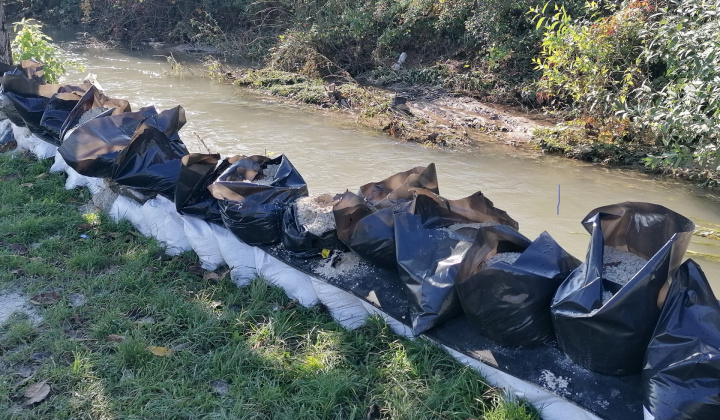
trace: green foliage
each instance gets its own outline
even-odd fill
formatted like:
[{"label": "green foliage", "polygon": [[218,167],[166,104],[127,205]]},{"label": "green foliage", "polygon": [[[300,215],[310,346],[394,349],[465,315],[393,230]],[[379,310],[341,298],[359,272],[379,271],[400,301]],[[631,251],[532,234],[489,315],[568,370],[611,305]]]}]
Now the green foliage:
[{"label": "green foliage", "polygon": [[573,117],[596,118],[601,132],[610,133],[608,140],[613,141],[630,136],[634,141],[652,143],[658,152],[648,156],[644,162],[651,166],[700,166],[716,170],[720,168],[720,130],[720,85],[720,39],[716,36],[720,29],[720,0],[704,0],[671,1],[662,10],[647,1],[624,1],[618,9],[599,10],[596,4],[588,2],[588,16],[572,19],[562,7],[554,6],[554,14],[546,15],[546,8],[532,11],[538,26],[545,29],[541,56],[534,61],[543,74],[538,83],[537,98],[555,106],[565,106]]},{"label": "green foliage", "polygon": [[45,79],[50,83],[56,83],[63,74],[65,74],[67,65],[82,68],[79,64],[71,62],[63,57],[63,51],[52,43],[52,39],[42,32],[42,25],[22,18],[21,22],[14,22],[14,29],[16,33],[16,37],[12,42],[13,61],[18,62],[29,59],[37,61],[43,64],[44,74]]}]

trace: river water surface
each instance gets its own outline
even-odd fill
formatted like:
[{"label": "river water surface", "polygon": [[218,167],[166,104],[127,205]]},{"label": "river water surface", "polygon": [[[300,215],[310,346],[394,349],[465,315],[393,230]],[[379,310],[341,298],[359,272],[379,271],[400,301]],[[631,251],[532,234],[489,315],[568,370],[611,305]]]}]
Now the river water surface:
[{"label": "river water surface", "polygon": [[[191,152],[207,152],[196,137],[201,137],[211,149],[224,155],[285,154],[308,182],[310,193],[356,191],[360,185],[382,179],[394,173],[434,162],[437,167],[441,195],[450,199],[465,197],[479,190],[519,222],[521,232],[532,240],[545,229],[572,255],[584,260],[590,238],[579,222],[594,207],[626,201],[645,201],[663,205],[692,219],[696,224],[720,229],[720,206],[714,195],[684,183],[663,180],[632,171],[604,168],[550,156],[538,156],[504,145],[482,145],[473,152],[429,149],[415,144],[399,143],[381,133],[355,126],[331,112],[283,104],[267,96],[213,83],[205,79],[169,77],[167,73],[170,68],[162,51],[128,52],[89,48],[71,43],[62,44],[83,62],[86,72],[94,72],[108,96],[130,100],[133,110],[153,104],[159,111],[178,105],[185,107],[188,123],[179,133]],[[694,236],[688,256],[699,262],[713,285],[716,294],[720,296],[720,257],[720,242]],[[79,82],[86,73],[72,72],[64,80],[69,83]]]}]

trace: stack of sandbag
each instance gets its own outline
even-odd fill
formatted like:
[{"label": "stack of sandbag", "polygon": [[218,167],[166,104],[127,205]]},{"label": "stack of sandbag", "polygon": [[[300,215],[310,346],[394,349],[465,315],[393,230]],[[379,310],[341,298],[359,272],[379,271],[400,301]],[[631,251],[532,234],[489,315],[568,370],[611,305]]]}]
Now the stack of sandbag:
[{"label": "stack of sandbag", "polygon": [[617,375],[635,374],[641,371],[643,357],[659,315],[663,300],[661,291],[680,264],[690,241],[694,226],[692,221],[664,207],[656,204],[627,202],[598,208],[590,212],[583,220],[583,225],[592,236],[586,262],[572,272],[559,288],[552,302],[552,315],[559,346],[575,363],[598,372]]},{"label": "stack of sandbag", "polygon": [[642,374],[644,393],[645,418],[657,420],[712,420],[720,418],[720,306],[701,268],[693,260],[688,260],[678,270],[670,287],[666,301],[646,352]]},{"label": "stack of sandbag", "polygon": [[509,226],[497,225],[479,228],[470,248],[461,263],[455,281],[464,312],[480,333],[504,346],[530,346],[551,340],[554,336],[550,311],[550,303],[558,287],[573,270],[580,265],[580,261],[569,254],[546,232],[541,233],[533,242]]},{"label": "stack of sandbag", "polygon": [[308,195],[307,184],[289,160],[283,154],[276,158],[255,155],[239,159],[225,170],[209,187],[212,194],[218,200],[224,225],[240,239],[249,245],[272,245],[282,241],[282,217],[287,207],[296,199]]}]

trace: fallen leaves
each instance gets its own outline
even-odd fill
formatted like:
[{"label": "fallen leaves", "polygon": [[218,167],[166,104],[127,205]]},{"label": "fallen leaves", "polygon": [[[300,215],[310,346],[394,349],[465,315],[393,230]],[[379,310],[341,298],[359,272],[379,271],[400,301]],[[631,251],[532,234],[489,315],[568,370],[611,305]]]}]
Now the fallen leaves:
[{"label": "fallen leaves", "polygon": [[212,391],[220,396],[222,396],[226,395],[229,391],[229,385],[227,381],[221,380],[214,380],[209,382],[210,388],[211,386]]},{"label": "fallen leaves", "polygon": [[49,292],[45,293],[41,293],[34,296],[30,298],[30,303],[41,306],[47,306],[52,305],[58,302],[61,297],[60,293],[56,292]]},{"label": "fallen leaves", "polygon": [[26,399],[23,404],[27,406],[40,402],[47,398],[51,390],[50,385],[47,384],[47,380],[43,380],[43,381],[35,383],[27,387],[23,396]]},{"label": "fallen leaves", "polygon": [[125,341],[127,337],[125,336],[113,334],[111,334],[107,336],[106,339],[108,342],[121,342]]},{"label": "fallen leaves", "polygon": [[166,357],[171,356],[174,352],[172,349],[164,347],[156,346],[148,346],[147,349],[149,351],[153,354],[160,357]]}]

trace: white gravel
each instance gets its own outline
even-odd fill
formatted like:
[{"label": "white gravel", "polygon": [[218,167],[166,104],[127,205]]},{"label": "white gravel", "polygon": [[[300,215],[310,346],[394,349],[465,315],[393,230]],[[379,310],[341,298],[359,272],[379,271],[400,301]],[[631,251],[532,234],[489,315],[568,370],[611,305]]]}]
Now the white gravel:
[{"label": "white gravel", "polygon": [[451,225],[447,227],[438,229],[439,230],[443,230],[451,232],[454,232],[460,229],[467,228],[473,228],[478,229],[482,227],[493,226],[500,224],[494,221],[487,221],[489,222],[477,223],[459,223]]},{"label": "white gravel", "polygon": [[502,262],[510,265],[514,264],[517,259],[522,255],[522,253],[512,252],[507,252],[503,253],[499,253],[488,259],[483,262],[483,268],[488,267],[496,263]]},{"label": "white gravel", "polygon": [[648,261],[632,253],[623,251],[605,245],[603,259],[603,278],[624,286],[633,278],[635,274],[643,268]]},{"label": "white gravel", "polygon": [[252,182],[256,184],[263,185],[270,185],[274,180],[280,165],[276,164],[274,165],[268,165],[260,171]]},{"label": "white gravel", "polygon": [[328,259],[323,261],[313,269],[314,272],[327,278],[338,278],[344,275],[351,274],[358,274],[368,268],[367,267],[366,263],[357,255],[351,252],[340,252],[335,254]]},{"label": "white gravel", "polygon": [[298,223],[310,233],[319,236],[336,228],[333,212],[333,199],[332,195],[328,193],[299,198],[296,203]]},{"label": "white gravel", "polygon": [[544,384],[545,388],[560,394],[564,394],[568,392],[567,388],[571,379],[560,376],[557,376],[549,370],[542,370],[540,380],[541,383]]},{"label": "white gravel", "polygon": [[78,125],[82,125],[99,115],[108,110],[108,108],[100,107],[94,107],[96,108],[92,108],[84,113],[82,115],[79,120],[79,121]]}]

